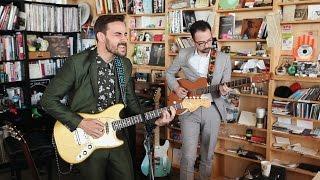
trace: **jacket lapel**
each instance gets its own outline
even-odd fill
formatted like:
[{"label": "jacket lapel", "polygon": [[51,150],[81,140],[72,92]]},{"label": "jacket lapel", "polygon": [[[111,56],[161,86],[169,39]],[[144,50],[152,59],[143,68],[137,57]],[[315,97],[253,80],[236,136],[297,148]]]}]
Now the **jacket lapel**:
[{"label": "jacket lapel", "polygon": [[96,47],[93,51],[92,49],[91,51],[88,58],[91,61],[89,71],[91,83],[91,87],[93,88],[94,95],[97,99],[98,93],[97,76],[97,65],[96,60],[97,50]]}]

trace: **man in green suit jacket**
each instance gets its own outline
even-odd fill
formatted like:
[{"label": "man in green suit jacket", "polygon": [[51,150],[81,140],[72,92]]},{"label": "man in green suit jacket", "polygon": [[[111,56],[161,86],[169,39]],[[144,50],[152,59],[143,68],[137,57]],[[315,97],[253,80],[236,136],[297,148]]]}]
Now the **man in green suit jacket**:
[{"label": "man in green suit jacket", "polygon": [[[104,132],[104,124],[98,120],[83,118],[76,113],[82,112],[85,113],[97,113],[116,103],[125,103],[127,114],[134,115],[142,112],[141,107],[134,92],[131,76],[132,70],[132,65],[129,59],[125,58],[126,52],[127,34],[123,16],[117,16],[105,15],[98,18],[95,24],[94,29],[97,41],[97,46],[70,57],[65,63],[62,68],[48,86],[42,98],[41,103],[44,109],[56,119],[57,119],[73,132],[77,128],[83,129],[86,133],[94,138],[98,138],[102,136]],[[111,149],[98,149],[92,155],[79,165],[82,177],[89,180],[98,180],[113,179],[130,180],[134,179],[132,163],[128,146],[127,140],[123,134],[118,135],[126,142],[122,146]],[[170,116],[169,111],[164,111],[161,118],[155,121],[155,125],[163,125],[168,123],[175,117],[175,111],[172,107]],[[121,76],[116,70],[115,59],[120,60],[124,71]],[[68,95],[68,106],[63,105],[60,101],[66,95]],[[121,94],[120,81],[124,90]]]}]

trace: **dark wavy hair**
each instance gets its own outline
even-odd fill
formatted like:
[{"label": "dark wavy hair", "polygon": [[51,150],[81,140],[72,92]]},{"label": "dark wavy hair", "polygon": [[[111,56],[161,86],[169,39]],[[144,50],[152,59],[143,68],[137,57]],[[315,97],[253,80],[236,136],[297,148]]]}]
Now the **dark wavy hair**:
[{"label": "dark wavy hair", "polygon": [[95,36],[96,34],[96,37],[98,32],[102,32],[104,35],[105,33],[108,28],[108,24],[114,22],[121,21],[119,22],[124,22],[124,18],[125,19],[123,15],[102,15],[104,16],[99,16],[95,23],[94,28]]},{"label": "dark wavy hair", "polygon": [[190,26],[190,30],[189,30],[193,39],[194,39],[195,33],[199,31],[206,31],[208,28],[211,32],[211,28],[208,22],[201,20],[195,22]]}]

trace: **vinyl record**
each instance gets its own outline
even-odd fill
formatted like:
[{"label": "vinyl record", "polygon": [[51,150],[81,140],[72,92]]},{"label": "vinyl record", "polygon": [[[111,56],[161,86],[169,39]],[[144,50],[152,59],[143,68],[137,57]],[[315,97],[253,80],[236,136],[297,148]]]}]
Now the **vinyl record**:
[{"label": "vinyl record", "polygon": [[239,4],[239,0],[220,0],[219,3],[219,7],[220,5],[221,9],[233,9]]}]

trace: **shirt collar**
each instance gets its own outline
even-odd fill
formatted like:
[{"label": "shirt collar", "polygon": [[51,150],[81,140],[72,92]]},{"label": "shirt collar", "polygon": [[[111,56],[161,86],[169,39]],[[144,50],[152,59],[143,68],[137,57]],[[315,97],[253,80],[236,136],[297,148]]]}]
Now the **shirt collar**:
[{"label": "shirt collar", "polygon": [[[197,51],[197,49],[195,49],[194,55],[197,55],[202,57],[204,56],[199,55]],[[209,58],[210,58],[210,56],[211,50],[210,50],[206,57]]]}]

